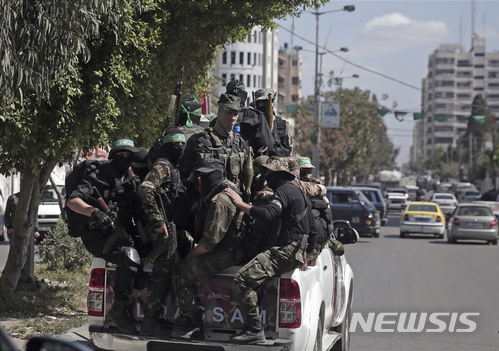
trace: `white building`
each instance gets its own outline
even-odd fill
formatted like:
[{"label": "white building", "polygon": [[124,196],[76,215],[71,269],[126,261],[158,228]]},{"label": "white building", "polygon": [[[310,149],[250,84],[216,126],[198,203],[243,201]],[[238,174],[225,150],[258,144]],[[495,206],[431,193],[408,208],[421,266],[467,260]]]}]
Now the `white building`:
[{"label": "white building", "polygon": [[212,93],[217,97],[224,93],[228,82],[233,79],[238,79],[245,84],[248,95],[246,106],[252,101],[252,93],[261,88],[270,88],[277,92],[278,88],[278,31],[272,31],[262,32],[259,27],[254,27],[245,42],[238,42],[226,47],[225,51],[221,51],[215,62],[215,67],[209,74],[217,79],[218,85]]},{"label": "white building", "polygon": [[427,77],[423,80],[422,111],[425,115],[424,119],[418,120],[413,131],[413,145],[411,155],[411,162],[421,162],[434,154],[439,146],[446,150],[449,146],[456,147],[458,138],[467,130],[467,119],[470,115],[472,102],[476,95],[481,94],[486,100],[491,112],[499,116],[499,51],[486,52],[485,39],[474,33],[472,40],[472,46],[469,52],[464,52],[462,46],[457,44],[442,44],[429,56]]}]

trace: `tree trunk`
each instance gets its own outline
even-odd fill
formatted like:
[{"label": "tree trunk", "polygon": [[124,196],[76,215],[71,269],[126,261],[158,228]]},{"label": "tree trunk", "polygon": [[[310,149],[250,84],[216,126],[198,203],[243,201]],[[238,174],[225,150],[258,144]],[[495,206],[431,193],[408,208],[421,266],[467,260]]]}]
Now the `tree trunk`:
[{"label": "tree trunk", "polygon": [[58,157],[50,156],[45,164],[38,166],[39,174],[33,174],[29,167],[29,162],[26,168],[22,173],[19,200],[15,211],[14,218],[13,234],[7,261],[0,280],[0,297],[9,296],[14,292],[18,284],[22,269],[26,261],[28,253],[30,240],[34,233],[34,224],[36,219],[41,198],[41,192],[58,160]]}]

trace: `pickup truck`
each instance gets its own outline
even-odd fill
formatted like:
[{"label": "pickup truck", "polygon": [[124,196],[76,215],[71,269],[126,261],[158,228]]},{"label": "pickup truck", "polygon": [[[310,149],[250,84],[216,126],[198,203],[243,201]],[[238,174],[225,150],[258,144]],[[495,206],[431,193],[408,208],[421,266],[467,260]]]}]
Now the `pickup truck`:
[{"label": "pickup truck", "polygon": [[[129,313],[134,316],[138,333],[130,334],[122,334],[106,316],[113,303],[115,266],[98,257],[93,260],[87,300],[88,310],[89,334],[93,345],[100,350],[239,350],[265,350],[295,351],[348,350],[350,338],[349,331],[352,311],[353,291],[353,272],[344,255],[338,257],[326,246],[317,259],[316,265],[303,272],[298,268],[266,283],[259,292],[260,309],[267,341],[265,345],[240,345],[229,342],[230,336],[240,331],[244,324],[243,317],[237,305],[232,299],[232,283],[234,275],[241,267],[235,266],[223,271],[207,282],[198,285],[197,290],[199,301],[199,306],[204,312],[205,341],[188,341],[173,339],[166,335],[162,339],[141,336],[139,332],[148,289],[134,290],[130,300]],[[169,295],[166,299],[161,316],[172,330],[179,327],[181,320],[179,308],[171,303],[174,299]],[[357,231],[352,228],[336,228],[335,234],[339,241],[345,244],[356,242],[359,237]]]}]

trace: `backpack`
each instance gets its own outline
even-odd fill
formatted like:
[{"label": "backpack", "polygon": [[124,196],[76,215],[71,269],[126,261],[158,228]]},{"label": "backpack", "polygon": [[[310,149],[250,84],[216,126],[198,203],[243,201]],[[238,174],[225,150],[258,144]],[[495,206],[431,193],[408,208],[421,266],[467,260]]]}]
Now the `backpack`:
[{"label": "backpack", "polygon": [[[66,174],[65,179],[66,199],[66,203],[68,198],[76,189],[84,177],[85,176],[97,168],[99,161],[95,160],[85,160],[74,166],[74,168]],[[73,237],[81,237],[84,228],[86,227],[88,217],[84,216],[73,211],[66,204],[64,208],[66,215],[66,220],[69,235]]]},{"label": "backpack", "polygon": [[317,239],[317,243],[323,243],[327,241],[331,236],[333,232],[334,228],[333,223],[333,217],[331,209],[327,201],[320,197],[315,197],[310,199],[312,207],[312,212],[316,221],[316,225],[319,231],[319,236]]}]

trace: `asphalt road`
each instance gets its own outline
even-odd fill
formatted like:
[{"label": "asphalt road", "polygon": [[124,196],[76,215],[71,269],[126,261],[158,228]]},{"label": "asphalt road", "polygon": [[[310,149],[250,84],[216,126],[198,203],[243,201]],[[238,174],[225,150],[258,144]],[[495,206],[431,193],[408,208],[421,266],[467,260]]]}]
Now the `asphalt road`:
[{"label": "asphalt road", "polygon": [[[486,351],[499,350],[499,246],[488,245],[480,242],[460,242],[454,245],[448,244],[446,239],[437,239],[432,236],[412,236],[403,239],[399,237],[399,216],[390,216],[388,225],[382,228],[380,238],[363,238],[358,242],[345,248],[347,259],[354,271],[354,291],[353,314],[359,318],[360,323],[356,323],[356,330],[351,335],[351,350],[375,351],[379,350],[408,351],[422,350],[441,351]],[[414,314],[417,330],[424,313],[428,313],[421,324],[421,331],[403,332],[398,331],[403,312],[407,313],[405,323],[401,325],[407,329],[410,313]],[[369,317],[370,313],[373,319],[372,327],[369,332]],[[463,313],[477,313],[474,315],[463,315]],[[430,315],[436,312],[442,315]],[[380,313],[390,313],[384,316]]]}]

